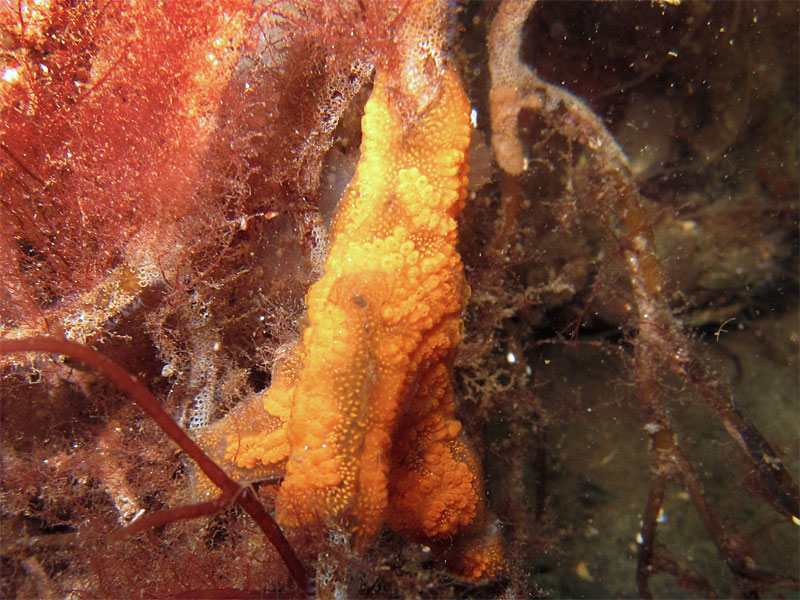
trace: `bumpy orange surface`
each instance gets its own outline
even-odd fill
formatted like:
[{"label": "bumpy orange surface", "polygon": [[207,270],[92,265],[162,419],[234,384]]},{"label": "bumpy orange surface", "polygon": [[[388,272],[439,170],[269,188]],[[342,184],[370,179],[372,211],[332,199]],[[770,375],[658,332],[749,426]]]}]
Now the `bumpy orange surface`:
[{"label": "bumpy orange surface", "polygon": [[362,542],[371,539],[384,524],[411,538],[435,541],[454,535],[484,518],[480,466],[464,437],[455,410],[451,376],[452,355],[462,336],[461,314],[468,293],[458,252],[456,218],[466,198],[466,154],[470,136],[469,105],[456,74],[446,70],[438,96],[412,123],[401,115],[390,74],[378,73],[363,119],[361,160],[343,199],[333,230],[333,239],[322,278],[307,292],[307,326],[291,355],[275,369],[273,384],[256,405],[248,404],[211,429],[203,439],[235,474],[286,472],[277,499],[278,520],[287,527],[345,526]]},{"label": "bumpy orange surface", "polygon": [[486,522],[481,524],[482,529],[475,528],[469,533],[458,538],[445,553],[446,561],[450,570],[466,579],[473,580],[482,580],[495,578],[505,570],[505,558],[502,537],[496,523]]}]

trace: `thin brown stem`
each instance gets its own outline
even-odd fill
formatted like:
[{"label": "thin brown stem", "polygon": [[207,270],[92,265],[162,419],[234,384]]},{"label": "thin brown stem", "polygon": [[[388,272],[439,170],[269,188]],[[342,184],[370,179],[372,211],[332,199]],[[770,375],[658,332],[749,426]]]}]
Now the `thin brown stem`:
[{"label": "thin brown stem", "polygon": [[189,520],[205,516],[213,516],[230,504],[231,499],[221,496],[214,500],[200,503],[172,508],[145,515],[123,528],[115,531],[109,536],[112,541],[121,539],[152,528],[172,523],[181,520]]},{"label": "thin brown stem", "polygon": [[666,483],[666,477],[661,473],[655,473],[651,482],[646,505],[642,520],[641,541],[638,550],[638,554],[636,575],[637,585],[640,597],[644,599],[649,599],[653,597],[649,587],[649,578],[654,573],[653,563],[658,517],[661,511],[664,499]]},{"label": "thin brown stem", "polygon": [[667,573],[673,576],[681,587],[686,590],[693,593],[698,597],[710,599],[716,599],[718,596],[713,588],[706,578],[684,564],[680,563],[671,556],[662,548],[658,548],[653,559],[653,566],[655,570]]}]

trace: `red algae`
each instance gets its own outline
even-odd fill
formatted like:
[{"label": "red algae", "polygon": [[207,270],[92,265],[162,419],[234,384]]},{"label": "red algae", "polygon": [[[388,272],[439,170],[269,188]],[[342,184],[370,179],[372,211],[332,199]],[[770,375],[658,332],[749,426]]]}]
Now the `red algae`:
[{"label": "red algae", "polygon": [[31,316],[31,308],[47,309],[74,293],[88,290],[124,257],[127,244],[138,234],[168,231],[175,220],[196,209],[205,176],[202,164],[216,123],[217,105],[231,77],[246,38],[257,16],[250,2],[177,2],[164,5],[138,2],[54,3],[19,3],[20,10],[4,9],[0,15],[6,49],[6,70],[13,69],[19,76],[0,85],[2,119],[0,184],[5,191],[3,201],[4,279],[14,295],[4,299],[4,315]]}]

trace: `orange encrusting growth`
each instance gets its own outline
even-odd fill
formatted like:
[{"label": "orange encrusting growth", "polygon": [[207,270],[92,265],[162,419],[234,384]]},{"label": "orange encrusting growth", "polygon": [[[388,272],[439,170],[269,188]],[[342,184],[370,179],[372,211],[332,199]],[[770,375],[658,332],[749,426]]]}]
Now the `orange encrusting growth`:
[{"label": "orange encrusting growth", "polygon": [[456,542],[446,555],[449,568],[463,578],[475,581],[495,578],[505,570],[504,552],[501,535],[496,525],[492,523],[484,523],[482,531],[476,531],[472,534]]},{"label": "orange encrusting growth", "polygon": [[[461,428],[453,416],[453,399],[448,369],[445,377],[432,377],[439,366],[447,363],[461,337],[461,312],[466,294],[461,262],[455,248],[457,235],[455,217],[463,204],[466,186],[465,155],[470,137],[469,105],[454,74],[446,74],[439,97],[410,128],[392,106],[389,77],[380,73],[362,119],[362,156],[355,176],[346,193],[334,228],[333,242],[322,279],[310,289],[307,299],[309,321],[297,353],[303,357],[287,432],[291,452],[278,502],[279,519],[290,526],[343,517],[366,539],[376,533],[386,519],[389,508],[401,511],[405,503],[389,502],[390,470],[411,478],[422,465],[418,460],[392,465],[393,438],[412,435],[398,426],[405,415],[426,410],[418,405],[428,402],[429,420],[439,418],[447,432],[434,442],[435,430],[419,429],[420,444],[443,444],[457,439]],[[406,526],[443,535],[455,533],[457,523],[444,500],[437,518],[443,523],[415,523],[412,514]],[[468,468],[458,484],[461,496],[477,496],[479,477]],[[472,502],[471,514],[461,517],[470,521],[476,516],[477,502]],[[403,521],[403,514],[391,518]]]},{"label": "orange encrusting growth", "polygon": [[307,294],[307,325],[298,344],[286,361],[276,367],[273,386],[259,398],[258,408],[243,407],[204,434],[204,443],[223,457],[222,463],[257,473],[286,471],[277,499],[277,517],[284,526],[305,528],[338,524],[351,529],[361,543],[371,539],[385,523],[408,537],[435,541],[449,537],[483,520],[483,496],[479,462],[463,437],[455,409],[450,370],[454,352],[462,337],[461,315],[468,292],[457,247],[456,217],[464,205],[467,182],[466,154],[470,137],[469,104],[456,73],[446,68],[437,98],[412,122],[402,116],[397,97],[399,86],[389,71],[378,72],[363,118],[361,160],[343,199],[333,230],[333,240],[323,276]]}]

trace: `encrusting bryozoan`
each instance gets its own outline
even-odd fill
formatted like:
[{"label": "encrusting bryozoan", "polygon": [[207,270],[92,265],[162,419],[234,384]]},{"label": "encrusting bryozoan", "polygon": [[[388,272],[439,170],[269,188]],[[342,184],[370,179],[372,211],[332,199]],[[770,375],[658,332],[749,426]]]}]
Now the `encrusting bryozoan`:
[{"label": "encrusting bryozoan", "polygon": [[[462,313],[468,294],[457,246],[457,217],[465,202],[467,182],[466,155],[471,133],[469,104],[455,70],[443,65],[436,93],[413,119],[408,119],[408,106],[419,106],[404,96],[404,83],[393,69],[379,69],[363,116],[361,160],[343,198],[333,228],[332,241],[322,277],[307,294],[307,324],[296,347],[274,369],[272,386],[205,432],[200,439],[228,470],[249,477],[286,472],[277,497],[277,520],[286,527],[308,529],[342,526],[353,532],[359,546],[373,539],[384,524],[409,538],[436,543],[462,533],[470,539],[486,520],[480,463],[464,437],[456,412],[451,377],[452,359],[462,336]],[[490,560],[471,560],[462,575],[476,580],[494,574],[503,560],[498,544],[491,544]]]}]

